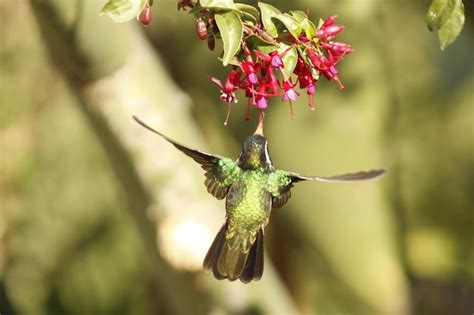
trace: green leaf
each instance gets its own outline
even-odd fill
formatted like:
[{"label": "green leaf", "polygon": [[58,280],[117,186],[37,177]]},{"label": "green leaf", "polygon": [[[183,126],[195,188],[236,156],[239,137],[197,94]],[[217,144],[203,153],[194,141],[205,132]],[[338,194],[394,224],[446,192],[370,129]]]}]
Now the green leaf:
[{"label": "green leaf", "polygon": [[261,19],[266,32],[271,35],[271,36],[276,37],[278,36],[278,32],[277,28],[275,24],[272,20],[273,17],[281,13],[279,10],[272,6],[268,4],[259,1],[258,5],[260,9],[261,13]]},{"label": "green leaf", "polygon": [[239,16],[236,12],[232,11],[229,11],[221,13],[215,13],[215,19],[220,32],[221,37],[223,41],[224,52],[222,57],[223,65],[225,66],[230,63],[233,57],[235,56],[239,49],[243,35],[243,27],[242,22]]},{"label": "green leaf", "polygon": [[302,28],[300,24],[296,19],[289,15],[281,13],[278,9],[268,4],[259,1],[258,5],[261,11],[261,19],[267,33],[276,38],[279,34],[279,28],[273,19],[275,19],[282,23],[287,30],[296,38],[301,34]]},{"label": "green leaf", "polygon": [[317,30],[318,28],[319,30],[324,23],[324,20],[320,18],[318,22]]},{"label": "green leaf", "polygon": [[300,24],[296,19],[291,16],[287,14],[279,14],[273,17],[273,18],[277,19],[283,23],[288,30],[293,36],[293,37],[298,38],[301,33],[302,29],[301,25]]},{"label": "green leaf", "polygon": [[306,36],[308,39],[312,39],[316,34],[317,29],[316,28],[314,24],[309,20],[306,14],[302,11],[291,11],[292,16],[297,20],[301,27],[305,32]]},{"label": "green leaf", "polygon": [[464,12],[464,8],[463,4],[461,0],[453,0],[456,2],[454,9],[449,17],[446,21],[441,27],[438,32],[438,36],[440,41],[440,46],[442,50],[443,50],[455,41],[458,36],[462,30],[465,20]]},{"label": "green leaf", "polygon": [[210,8],[229,9],[235,9],[235,5],[233,1],[234,0],[200,0],[199,3],[203,8]]},{"label": "green leaf", "polygon": [[258,10],[254,7],[253,6],[241,3],[236,3],[235,5],[235,9],[240,12],[243,13],[247,14],[255,18],[255,20],[259,21],[260,19],[260,14]]},{"label": "green leaf", "polygon": [[143,10],[148,1],[146,0],[109,0],[104,6],[101,11],[100,15],[107,14],[115,23],[121,23],[126,22],[134,18],[140,14]]},{"label": "green leaf", "polygon": [[454,8],[454,1],[450,0],[433,0],[429,8],[426,19],[427,19],[427,25],[430,31],[439,30],[446,21]]},{"label": "green leaf", "polygon": [[426,19],[427,19],[427,26],[431,31],[438,30],[438,37],[440,41],[440,45],[442,50],[451,44],[457,38],[463,27],[465,19],[464,14],[464,8],[462,0],[433,0],[428,11]]},{"label": "green leaf", "polygon": [[281,43],[279,48],[278,49],[279,54],[283,53],[285,50],[289,49],[286,54],[287,55],[283,56],[282,60],[284,64],[283,72],[285,76],[286,77],[290,77],[296,67],[298,56],[297,50],[294,48],[289,48],[291,47],[282,43]]}]

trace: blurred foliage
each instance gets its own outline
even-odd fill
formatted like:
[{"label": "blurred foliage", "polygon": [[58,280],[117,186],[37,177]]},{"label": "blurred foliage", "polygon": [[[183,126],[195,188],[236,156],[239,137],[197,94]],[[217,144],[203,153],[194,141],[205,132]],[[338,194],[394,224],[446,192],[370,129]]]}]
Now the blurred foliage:
[{"label": "blurred foliage", "polygon": [[[6,69],[2,67],[2,83],[1,103],[11,105],[2,106],[1,139],[2,147],[1,216],[2,222],[8,222],[7,230],[1,229],[7,238],[1,253],[6,257],[4,268],[8,271],[1,277],[17,312],[21,314],[81,313],[86,314],[115,314],[124,312],[132,314],[150,313],[153,305],[146,297],[148,267],[140,262],[144,254],[143,247],[120,204],[124,203],[102,150],[81,115],[66,86],[47,62],[28,9],[25,5],[15,6],[3,3],[2,8],[3,15],[2,39],[8,39],[2,46],[2,64],[9,65]],[[10,34],[22,35],[22,42],[14,38],[9,38]],[[23,20],[21,27],[17,28],[16,20]],[[4,152],[8,152],[8,158],[3,159]]]},{"label": "blurred foliage", "polygon": [[[287,105],[279,102],[271,103],[266,120],[266,131],[275,166],[307,174],[322,175],[383,166],[389,170],[388,176],[381,181],[367,184],[300,184],[288,205],[274,212],[267,234],[268,261],[272,260],[302,314],[460,314],[474,311],[474,231],[474,155],[473,111],[474,97],[474,41],[473,8],[466,2],[466,24],[457,41],[441,53],[435,38],[426,30],[425,15],[430,1],[302,1],[272,3],[284,10],[309,8],[312,16],[325,17],[336,13],[346,28],[343,37],[353,43],[356,53],[340,67],[347,90],[342,93],[323,80],[316,96],[316,112],[307,111],[304,96],[295,104],[296,120],[290,121]],[[107,158],[107,153],[80,109],[74,87],[65,81],[63,73],[69,69],[56,69],[45,47],[45,34],[41,35],[28,1],[0,1],[0,314],[171,314],[169,305],[154,282],[146,248],[137,227],[126,210],[126,199]],[[194,101],[193,114],[213,153],[237,157],[241,140],[254,130],[255,122],[244,122],[245,103],[233,107],[229,128],[224,128],[225,105],[218,100],[218,90],[204,77],[208,74],[223,77],[226,71],[217,60],[217,52],[209,53],[207,45],[196,38],[194,24],[189,15],[177,11],[175,2],[157,1],[154,6],[154,23],[146,31],[158,57],[163,58],[170,75]],[[216,281],[211,283],[221,293],[222,301],[247,314],[259,313],[258,301],[242,301],[238,283],[224,288],[224,283]],[[99,44],[117,47],[117,55],[110,57],[110,63],[85,74],[90,77],[106,76],[121,64],[128,51],[127,43],[120,40]],[[91,63],[98,59],[71,54],[64,57]],[[176,116],[170,125],[179,125],[180,116]],[[261,282],[270,282],[270,275],[266,273]],[[126,28],[117,26],[116,32],[127,32]],[[195,188],[206,190],[199,180]],[[243,290],[252,290],[257,284],[251,284]],[[77,38],[88,34],[85,27]]]}]

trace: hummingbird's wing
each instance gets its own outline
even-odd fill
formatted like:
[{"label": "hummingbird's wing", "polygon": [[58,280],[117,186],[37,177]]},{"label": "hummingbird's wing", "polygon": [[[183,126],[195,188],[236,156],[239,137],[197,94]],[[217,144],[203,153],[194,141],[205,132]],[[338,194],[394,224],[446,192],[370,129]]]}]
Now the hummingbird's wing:
[{"label": "hummingbird's wing", "polygon": [[326,177],[314,176],[303,176],[296,173],[281,171],[275,171],[275,177],[278,185],[272,187],[278,187],[278,189],[271,192],[273,196],[272,201],[272,208],[279,208],[285,204],[291,196],[291,189],[294,183],[301,181],[310,181],[333,182],[338,182],[357,181],[368,180],[378,178],[385,174],[385,170],[381,169],[377,170],[363,171],[358,172]]},{"label": "hummingbird's wing", "polygon": [[374,179],[380,177],[384,175],[386,171],[382,169],[377,170],[363,171],[358,172],[339,175],[327,177],[311,176],[302,176],[298,174],[294,173],[290,173],[292,176],[294,182],[308,180],[312,181],[331,182],[357,181],[367,180]]},{"label": "hummingbird's wing", "polygon": [[218,199],[222,199],[226,196],[229,189],[232,184],[236,179],[240,172],[240,169],[235,161],[229,158],[214,155],[197,150],[181,144],[154,129],[149,126],[133,115],[134,120],[147,129],[159,135],[176,147],[178,149],[201,165],[202,168],[206,171],[205,175],[206,177],[205,184],[209,193],[210,193]]}]

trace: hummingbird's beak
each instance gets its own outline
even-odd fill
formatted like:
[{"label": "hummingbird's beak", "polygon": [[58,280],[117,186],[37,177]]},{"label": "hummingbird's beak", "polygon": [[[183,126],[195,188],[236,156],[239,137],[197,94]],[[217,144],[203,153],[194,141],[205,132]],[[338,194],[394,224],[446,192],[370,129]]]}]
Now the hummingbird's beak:
[{"label": "hummingbird's beak", "polygon": [[263,127],[264,113],[262,110],[259,115],[259,119],[257,127],[254,133],[254,135],[259,135],[263,136]]}]

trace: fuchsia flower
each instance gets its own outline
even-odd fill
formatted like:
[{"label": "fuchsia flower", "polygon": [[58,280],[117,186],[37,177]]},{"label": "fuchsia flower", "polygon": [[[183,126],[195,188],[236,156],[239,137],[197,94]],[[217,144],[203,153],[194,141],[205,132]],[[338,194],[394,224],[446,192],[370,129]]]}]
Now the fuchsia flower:
[{"label": "fuchsia flower", "polygon": [[222,81],[214,77],[208,77],[221,88],[221,92],[220,99],[228,103],[234,102],[235,104],[238,101],[235,95],[235,91],[239,88],[241,83],[240,79],[241,73],[239,73],[234,69],[232,69],[227,78],[226,81],[225,85],[222,85]]},{"label": "fuchsia flower", "polygon": [[256,72],[257,72],[255,63],[254,62],[251,54],[249,50],[245,45],[244,47],[244,51],[246,55],[246,59],[240,63],[241,68],[244,73],[245,73],[250,84],[254,85],[258,83],[258,78]]},{"label": "fuchsia flower", "polygon": [[270,64],[271,66],[275,68],[282,69],[284,66],[282,59],[286,54],[288,51],[288,49],[283,52],[283,53],[279,54],[277,50],[270,52],[268,55],[264,53],[257,50],[254,50],[255,55],[261,60],[265,62]]},{"label": "fuchsia flower", "polygon": [[283,57],[279,55],[277,51],[272,51],[269,56],[271,57],[271,61],[270,62],[271,66],[275,68],[282,69],[284,66],[283,62],[281,58]]},{"label": "fuchsia flower", "polygon": [[307,49],[308,55],[310,58],[312,65],[319,71],[329,80],[335,80],[338,84],[341,91],[345,88],[338,76],[338,72],[335,65],[340,59],[336,58],[329,52],[330,59],[328,59],[323,55],[314,50]]},{"label": "fuchsia flower", "polygon": [[[277,48],[278,42],[283,42],[289,47],[280,54],[276,49],[267,54],[261,51],[248,49],[246,40],[242,43],[243,57],[238,60],[227,77],[224,84],[219,80],[213,77],[209,78],[221,88],[220,98],[229,105],[226,123],[229,116],[231,103],[237,103],[235,91],[243,90],[247,99],[247,108],[245,119],[250,119],[250,110],[252,106],[262,111],[269,107],[269,98],[281,95],[283,100],[289,102],[292,119],[294,115],[292,104],[299,96],[296,86],[302,89],[306,89],[310,108],[314,110],[314,95],[317,90],[316,86],[319,78],[322,74],[326,79],[337,81],[341,90],[345,88],[340,80],[336,65],[346,55],[354,51],[350,45],[332,40],[336,35],[343,31],[344,27],[335,23],[337,16],[333,15],[327,18],[316,31],[316,36],[308,38],[304,32],[297,39],[290,34],[284,34],[275,40]],[[297,57],[297,62],[293,72],[296,77],[295,81],[284,71],[285,65],[283,59],[290,50],[294,51],[292,55]]]},{"label": "fuchsia flower", "polygon": [[254,91],[250,90],[255,94],[256,100],[256,107],[260,109],[264,109],[268,107],[268,97],[274,96],[278,95],[278,92],[274,93],[272,86],[272,84],[266,81],[264,76],[261,76],[259,82],[259,87],[257,91]]},{"label": "fuchsia flower", "polygon": [[240,65],[248,80],[250,84],[257,84],[258,80],[258,78],[256,72],[255,67],[253,63],[246,61],[242,61]]},{"label": "fuchsia flower", "polygon": [[295,101],[299,95],[294,89],[295,85],[291,82],[291,78],[289,78],[282,82],[282,89],[284,90],[283,99],[285,101],[289,101],[290,111],[292,121],[294,118],[294,113],[292,103],[292,101]]},{"label": "fuchsia flower", "polygon": [[314,99],[313,95],[315,94],[316,90],[316,86],[317,80],[313,76],[310,69],[302,59],[303,58],[299,58],[296,66],[293,72],[298,76],[298,80],[301,88],[306,88],[307,93],[309,100],[309,105],[312,110],[315,108],[314,103]]},{"label": "fuchsia flower", "polygon": [[293,85],[292,81],[291,83],[291,78],[286,79],[288,80],[283,81],[282,85],[283,91],[284,89],[283,100],[285,101],[289,100],[291,103],[291,101],[295,101],[299,95],[295,90],[294,88],[296,85],[297,84]]},{"label": "fuchsia flower", "polygon": [[262,109],[266,109],[268,106],[268,100],[267,96],[260,94],[258,94],[256,98],[256,102],[257,108]]}]

